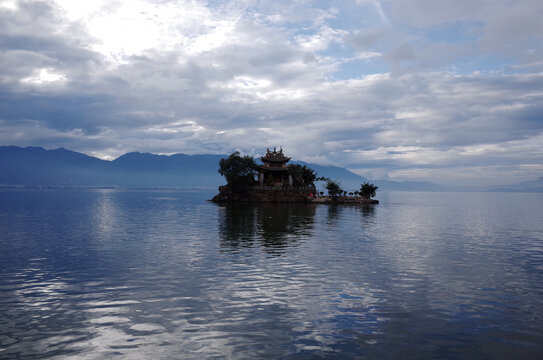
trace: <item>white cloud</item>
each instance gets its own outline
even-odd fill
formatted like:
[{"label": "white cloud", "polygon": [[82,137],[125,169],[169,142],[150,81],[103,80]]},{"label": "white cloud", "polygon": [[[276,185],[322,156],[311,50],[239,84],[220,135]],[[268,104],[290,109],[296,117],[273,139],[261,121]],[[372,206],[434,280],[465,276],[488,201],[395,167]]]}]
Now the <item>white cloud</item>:
[{"label": "white cloud", "polygon": [[0,1],[0,8],[1,8],[13,11],[18,9],[17,2],[16,0],[4,0]]},{"label": "white cloud", "polygon": [[52,83],[62,83],[67,80],[65,75],[52,68],[42,68],[34,71],[32,75],[28,77],[21,79],[21,82],[26,83],[37,85],[40,85]]},{"label": "white cloud", "polygon": [[[455,174],[463,181],[476,181],[486,169],[494,177],[497,168],[515,175],[537,176],[540,170],[543,99],[543,68],[540,61],[541,47],[535,40],[541,29],[541,6],[536,2],[443,1],[440,6],[424,1],[359,1],[350,5],[369,11],[356,12],[346,3],[335,7],[308,2],[261,2],[237,1],[212,5],[199,1],[153,1],[79,2],[59,0],[54,4],[40,1],[4,2],[0,10],[0,49],[5,66],[0,70],[0,141],[5,144],[60,146],[113,158],[125,151],[213,153],[242,149],[245,153],[260,152],[268,146],[281,145],[295,158],[344,165],[384,177],[439,180],[439,174],[447,174],[447,182],[456,175],[443,169],[465,169]],[[514,29],[508,35],[504,22]]]}]

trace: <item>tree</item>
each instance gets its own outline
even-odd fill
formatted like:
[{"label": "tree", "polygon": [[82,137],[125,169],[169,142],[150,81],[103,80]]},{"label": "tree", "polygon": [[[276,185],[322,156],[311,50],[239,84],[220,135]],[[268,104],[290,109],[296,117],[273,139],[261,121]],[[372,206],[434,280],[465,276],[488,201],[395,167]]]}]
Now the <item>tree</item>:
[{"label": "tree", "polygon": [[312,185],[317,178],[316,174],[314,170],[305,165],[293,164],[288,165],[288,173],[292,176],[294,185],[301,186],[307,185],[306,186]]},{"label": "tree", "polygon": [[253,157],[247,155],[242,157],[238,151],[236,151],[227,158],[220,159],[218,172],[225,177],[227,184],[231,186],[233,190],[240,191],[254,183],[254,178],[257,173],[258,166]]},{"label": "tree", "polygon": [[359,192],[360,196],[368,199],[375,196],[376,195],[376,191],[378,188],[379,187],[375,185],[370,183],[364,182],[366,183],[361,184],[361,187]]},{"label": "tree", "polygon": [[326,181],[326,185],[325,187],[327,190],[329,195],[333,198],[334,198],[339,195],[342,194],[343,190],[341,188],[339,183],[329,179]]}]

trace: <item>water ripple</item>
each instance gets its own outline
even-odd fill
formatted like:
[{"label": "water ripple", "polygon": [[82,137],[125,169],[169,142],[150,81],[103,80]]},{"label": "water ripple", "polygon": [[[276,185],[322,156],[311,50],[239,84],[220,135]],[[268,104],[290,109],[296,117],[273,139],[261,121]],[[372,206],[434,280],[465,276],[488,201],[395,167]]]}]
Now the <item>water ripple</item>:
[{"label": "water ripple", "polygon": [[414,358],[533,359],[543,351],[543,226],[538,216],[543,210],[541,195],[481,194],[384,194],[380,206],[367,208],[286,204],[243,204],[220,206],[203,201],[209,194],[166,191],[73,190],[1,190],[0,226],[3,230],[0,257],[0,357],[22,359],[45,358],[200,358],[204,359],[305,358]]}]

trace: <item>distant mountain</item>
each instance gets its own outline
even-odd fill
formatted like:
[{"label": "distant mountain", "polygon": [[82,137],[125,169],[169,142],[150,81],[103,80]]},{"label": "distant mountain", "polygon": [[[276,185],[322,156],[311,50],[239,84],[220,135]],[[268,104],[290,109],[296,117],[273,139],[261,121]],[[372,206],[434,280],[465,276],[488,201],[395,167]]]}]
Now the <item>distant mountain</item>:
[{"label": "distant mountain", "polygon": [[507,185],[494,187],[488,190],[490,191],[503,192],[543,192],[543,177],[535,180],[523,182],[516,184]]},{"label": "distant mountain", "polygon": [[0,185],[32,186],[117,187],[211,187],[215,188],[224,181],[217,171],[217,165],[222,155],[190,155],[179,154],[168,156],[143,153],[128,153],[113,161],[108,161],[99,159],[65,149],[47,150],[40,147],[30,147],[24,148],[9,146],[0,148]]},{"label": "distant mountain", "polygon": [[368,181],[367,179],[352,172],[344,168],[336,166],[328,166],[308,163],[301,161],[292,161],[295,163],[302,165],[306,165],[314,170],[320,176],[330,178],[331,180],[338,181],[341,185],[341,187],[347,190],[355,190],[359,189],[361,184]]},{"label": "distant mountain", "polygon": [[363,182],[369,182],[379,186],[379,190],[384,191],[444,191],[444,188],[436,184],[430,182],[416,181],[408,181],[404,182],[388,180],[369,180],[348,170],[347,169],[335,166],[326,166],[315,164],[306,163],[301,161],[294,161],[297,163],[309,166],[317,172],[319,176],[323,176],[340,182],[342,188],[349,190],[358,190]]},{"label": "distant mountain", "polygon": [[371,182],[378,185],[380,190],[389,191],[446,191],[444,187],[431,182],[421,181],[407,181],[399,182],[401,181],[381,180],[376,180]]},{"label": "distant mountain", "polygon": [[224,183],[223,179],[217,172],[219,160],[225,155],[196,155],[176,154],[168,156],[146,153],[132,152],[122,156],[110,162],[112,166],[118,174],[130,174],[132,179],[122,179],[124,180],[121,186],[136,187],[164,187],[205,188],[215,188]]},{"label": "distant mountain", "polygon": [[40,147],[32,147],[22,148],[11,146],[7,147],[0,147],[0,184],[40,186],[68,186],[73,185],[88,186],[97,184],[106,185],[98,175],[108,171],[108,163],[99,159],[61,148],[54,150],[46,150]]},{"label": "distant mountain", "polygon": [[[70,187],[139,187],[216,188],[226,182],[217,172],[219,160],[226,155],[197,155],[175,154],[169,156],[135,152],[127,153],[112,161],[103,160],[62,148],[54,150],[46,150],[40,147],[32,147],[0,146],[0,185]],[[335,166],[326,166],[299,161],[295,163],[305,164],[314,169],[319,175],[339,181],[345,190],[357,190],[361,183],[369,180],[343,168]],[[372,182],[379,186],[379,190],[438,191],[442,189],[433,183],[419,182],[398,182],[382,180]]]}]

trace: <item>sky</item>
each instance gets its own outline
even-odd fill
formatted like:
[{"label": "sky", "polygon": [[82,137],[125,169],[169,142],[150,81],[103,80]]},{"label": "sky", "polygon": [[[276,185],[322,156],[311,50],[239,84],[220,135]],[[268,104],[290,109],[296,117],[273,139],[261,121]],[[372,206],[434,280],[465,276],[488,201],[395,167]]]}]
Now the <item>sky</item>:
[{"label": "sky", "polygon": [[500,185],[543,178],[543,0],[397,0],[290,1],[104,0],[87,1],[67,0],[31,1],[0,0],[0,145],[61,147],[109,160],[131,151],[165,154],[228,154],[235,150],[252,155],[262,155],[267,147],[282,146],[286,154],[294,159],[344,167],[370,179],[430,181],[446,185]]}]

